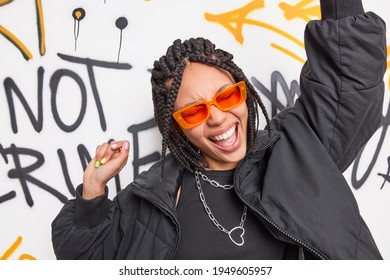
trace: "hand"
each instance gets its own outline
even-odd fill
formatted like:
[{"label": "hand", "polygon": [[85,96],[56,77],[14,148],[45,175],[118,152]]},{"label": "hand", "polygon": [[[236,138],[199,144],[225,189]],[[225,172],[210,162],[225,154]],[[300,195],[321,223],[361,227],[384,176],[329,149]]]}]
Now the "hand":
[{"label": "hand", "polygon": [[110,144],[106,143],[99,145],[96,149],[96,156],[91,160],[86,169],[83,176],[83,190],[82,197],[85,199],[91,199],[104,194],[106,183],[119,173],[125,165],[126,165],[129,153],[129,141],[112,141]]}]

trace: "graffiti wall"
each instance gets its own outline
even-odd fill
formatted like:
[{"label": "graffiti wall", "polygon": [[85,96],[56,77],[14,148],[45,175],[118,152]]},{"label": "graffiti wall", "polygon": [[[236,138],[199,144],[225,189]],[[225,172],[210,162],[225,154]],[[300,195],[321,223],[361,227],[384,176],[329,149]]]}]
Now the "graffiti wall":
[{"label": "graffiti wall", "polygon": [[[83,171],[94,152],[97,145],[111,139],[128,139],[132,145],[129,162],[122,172],[108,184],[111,198],[138,174],[160,158],[160,136],[154,123],[150,82],[150,69],[153,63],[176,38],[206,37],[235,55],[235,59],[254,84],[272,115],[293,104],[299,93],[299,72],[305,60],[303,33],[306,22],[320,17],[319,0],[196,0],[191,1],[169,0],[67,0],[59,1],[37,0],[0,0],[0,240],[0,259],[55,259],[51,244],[51,222],[67,200],[74,197],[77,185],[81,183]],[[386,92],[381,126],[344,175],[357,199],[363,215],[370,227],[384,258],[390,259],[390,134],[387,130],[390,123],[389,95],[390,91],[389,72],[385,74]],[[386,22],[390,22],[389,4],[386,0],[366,1],[364,9],[376,11]]]}]

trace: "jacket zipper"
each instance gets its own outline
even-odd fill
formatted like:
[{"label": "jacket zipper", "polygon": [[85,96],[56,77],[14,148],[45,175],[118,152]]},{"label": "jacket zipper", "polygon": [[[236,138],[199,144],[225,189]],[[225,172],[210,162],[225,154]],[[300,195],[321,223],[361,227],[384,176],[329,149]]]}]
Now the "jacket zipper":
[{"label": "jacket zipper", "polygon": [[181,233],[180,232],[180,226],[178,221],[176,217],[172,211],[166,206],[162,204],[156,199],[147,193],[142,190],[138,185],[137,183],[133,183],[134,187],[133,189],[132,187],[132,192],[140,197],[145,199],[150,202],[162,211],[169,215],[173,221],[176,227],[177,238],[176,241],[175,245],[172,249],[168,256],[168,259],[173,259],[178,247],[179,246]]},{"label": "jacket zipper", "polygon": [[[302,247],[303,247],[316,256],[320,259],[324,260],[328,259],[327,257],[311,246],[304,242],[298,239],[283,229],[281,228],[276,224],[267,216],[258,209],[252,205],[247,201],[238,193],[236,188],[235,187],[237,194],[240,198],[250,209],[256,213],[264,220],[279,232],[301,246]],[[264,145],[255,151],[257,152],[262,151],[269,148],[278,138],[280,136],[276,135],[275,135]],[[243,164],[241,162],[240,166]]]}]

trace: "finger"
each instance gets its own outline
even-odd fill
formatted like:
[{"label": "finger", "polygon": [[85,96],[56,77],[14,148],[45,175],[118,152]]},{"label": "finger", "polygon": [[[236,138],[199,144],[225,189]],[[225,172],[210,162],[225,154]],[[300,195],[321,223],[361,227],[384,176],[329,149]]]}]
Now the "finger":
[{"label": "finger", "polygon": [[121,141],[117,141],[110,146],[113,151],[115,151],[111,157],[114,158],[118,157],[120,154],[121,149],[123,149],[126,142],[126,145],[129,145],[128,141],[122,140]]},{"label": "finger", "polygon": [[103,143],[96,148],[96,152],[95,156],[97,160],[101,160],[104,156],[106,153],[108,149],[109,145],[108,143]]},{"label": "finger", "polygon": [[110,148],[113,150],[118,150],[122,148],[125,143],[125,142],[129,142],[125,140],[117,140],[119,141],[114,141],[110,143]]},{"label": "finger", "polygon": [[122,169],[127,162],[129,154],[129,142],[127,141],[120,141],[120,143],[117,143],[120,148],[116,149],[114,154],[111,157],[110,162],[114,167],[114,168],[118,170]]},{"label": "finger", "polygon": [[97,169],[101,164],[102,159],[103,161],[103,162],[107,160],[104,160],[105,154],[106,154],[109,147],[109,145],[108,143],[104,143],[96,147],[96,153],[94,159],[94,164]]},{"label": "finger", "polygon": [[101,158],[100,163],[101,164],[105,164],[111,160],[112,158],[116,158],[123,146],[126,141],[122,140],[120,141],[112,141],[106,151],[103,157]]}]

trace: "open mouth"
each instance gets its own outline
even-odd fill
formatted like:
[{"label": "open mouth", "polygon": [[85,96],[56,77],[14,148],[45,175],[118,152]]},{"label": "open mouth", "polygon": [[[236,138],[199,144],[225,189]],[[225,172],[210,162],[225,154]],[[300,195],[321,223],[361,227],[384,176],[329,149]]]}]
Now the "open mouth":
[{"label": "open mouth", "polygon": [[210,137],[209,139],[216,144],[222,147],[227,147],[231,146],[236,142],[237,136],[237,125],[234,125],[228,130],[224,133],[216,136]]}]

